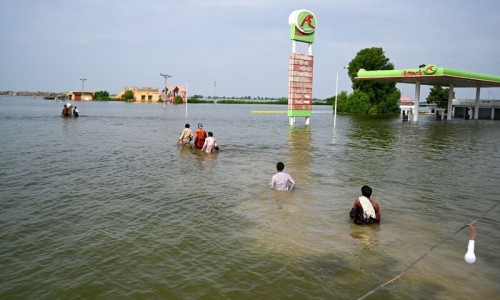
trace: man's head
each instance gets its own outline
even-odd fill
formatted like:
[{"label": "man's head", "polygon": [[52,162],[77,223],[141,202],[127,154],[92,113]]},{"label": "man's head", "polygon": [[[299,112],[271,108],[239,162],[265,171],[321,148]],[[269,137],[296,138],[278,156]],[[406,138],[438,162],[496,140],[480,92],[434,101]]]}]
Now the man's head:
[{"label": "man's head", "polygon": [[278,162],[276,167],[278,172],[284,171],[283,170],[285,166],[283,162]]},{"label": "man's head", "polygon": [[372,193],[372,189],[369,186],[365,185],[361,188],[362,195],[368,198],[370,197]]},{"label": "man's head", "polygon": [[198,123],[198,128],[203,128],[203,127],[202,123]]},{"label": "man's head", "polygon": [[208,132],[208,136],[211,137],[213,136],[213,133],[212,132]]},{"label": "man's head", "polygon": [[186,123],[188,124],[185,124],[185,128],[190,128],[190,124]]}]

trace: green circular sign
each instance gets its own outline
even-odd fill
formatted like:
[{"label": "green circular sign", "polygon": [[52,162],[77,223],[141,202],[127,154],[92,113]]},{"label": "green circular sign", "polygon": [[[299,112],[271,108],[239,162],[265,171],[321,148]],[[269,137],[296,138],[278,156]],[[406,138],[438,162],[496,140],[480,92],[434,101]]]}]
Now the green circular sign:
[{"label": "green circular sign", "polygon": [[309,11],[305,10],[302,10],[297,16],[296,25],[297,29],[303,33],[305,34],[309,34],[314,33],[316,25],[316,19],[313,13]]}]

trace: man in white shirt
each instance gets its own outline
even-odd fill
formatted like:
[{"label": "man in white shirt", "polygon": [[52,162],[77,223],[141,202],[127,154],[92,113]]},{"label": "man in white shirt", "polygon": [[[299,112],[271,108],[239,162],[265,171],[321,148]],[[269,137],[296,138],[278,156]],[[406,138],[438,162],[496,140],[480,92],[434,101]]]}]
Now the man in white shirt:
[{"label": "man in white shirt", "polygon": [[216,141],[213,137],[213,133],[212,132],[208,132],[208,136],[205,140],[204,144],[201,150],[201,151],[205,151],[207,153],[211,153],[219,149]]},{"label": "man in white shirt", "polygon": [[283,172],[284,166],[283,162],[278,162],[277,165],[277,173],[273,176],[271,181],[269,185],[273,189],[281,191],[288,191],[293,189],[295,185],[295,183],[292,177],[287,173]]}]

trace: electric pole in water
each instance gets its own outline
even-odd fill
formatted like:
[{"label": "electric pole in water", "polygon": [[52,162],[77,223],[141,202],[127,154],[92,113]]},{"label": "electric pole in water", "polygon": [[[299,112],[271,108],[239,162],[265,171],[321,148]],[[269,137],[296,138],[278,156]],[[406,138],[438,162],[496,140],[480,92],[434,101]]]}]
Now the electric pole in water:
[{"label": "electric pole in water", "polygon": [[88,79],[84,78],[79,79],[82,81],[82,88],[81,99],[79,100],[85,100],[83,99],[84,95],[84,82]]}]

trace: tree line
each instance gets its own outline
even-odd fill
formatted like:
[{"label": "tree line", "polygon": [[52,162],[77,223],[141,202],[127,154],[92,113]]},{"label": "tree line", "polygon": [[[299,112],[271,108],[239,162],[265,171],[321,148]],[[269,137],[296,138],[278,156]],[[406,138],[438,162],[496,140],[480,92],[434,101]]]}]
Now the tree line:
[{"label": "tree line", "polygon": [[[349,94],[345,91],[341,91],[337,96],[337,109],[338,113],[354,114],[390,114],[399,113],[400,109],[399,106],[401,94],[400,90],[396,88],[396,82],[382,82],[369,80],[365,81],[354,80],[359,70],[364,69],[368,71],[373,70],[394,70],[394,65],[385,54],[383,49],[379,47],[361,49],[350,62],[347,69],[348,75],[351,79],[353,92]],[[188,102],[193,103],[214,103],[237,104],[241,103],[268,104],[287,104],[288,98],[286,97],[275,98],[271,97],[260,97],[242,96],[243,97],[209,96],[205,99],[203,95],[194,95],[188,98]],[[429,96],[427,98],[427,103],[433,103],[440,107],[447,108],[449,89],[438,86],[431,87]],[[134,99],[133,91],[130,90],[125,92],[121,99],[112,99],[107,91],[99,91],[95,93],[95,100],[119,100],[128,101]],[[313,99],[313,104],[321,104],[334,105],[335,99],[335,95],[324,100],[318,99]],[[179,95],[175,101],[177,103],[182,103],[182,99]]]}]

